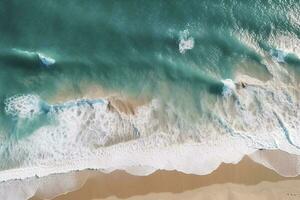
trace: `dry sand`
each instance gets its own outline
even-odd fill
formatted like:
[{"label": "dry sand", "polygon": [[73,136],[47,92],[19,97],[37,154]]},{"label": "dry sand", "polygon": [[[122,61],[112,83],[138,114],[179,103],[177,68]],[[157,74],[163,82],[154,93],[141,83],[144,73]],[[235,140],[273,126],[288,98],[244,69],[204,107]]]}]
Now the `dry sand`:
[{"label": "dry sand", "polygon": [[[158,171],[148,176],[134,176],[122,171],[116,171],[109,174],[93,171],[78,172],[78,176],[82,173],[90,173],[90,177],[81,189],[56,197],[55,200],[81,200],[104,199],[195,199],[220,199],[224,200],[239,199],[284,199],[289,200],[300,199],[300,177],[290,178],[286,178],[279,175],[274,171],[254,162],[246,157],[238,164],[223,164],[215,171],[211,174],[203,176],[193,175],[186,174],[174,171]],[[40,198],[35,197],[30,200],[36,200]]]}]

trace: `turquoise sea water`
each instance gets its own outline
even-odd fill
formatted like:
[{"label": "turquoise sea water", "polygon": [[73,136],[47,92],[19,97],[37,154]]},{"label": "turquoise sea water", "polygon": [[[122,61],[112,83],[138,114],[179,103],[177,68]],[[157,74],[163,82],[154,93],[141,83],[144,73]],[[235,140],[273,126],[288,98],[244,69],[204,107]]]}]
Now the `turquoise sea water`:
[{"label": "turquoise sea water", "polygon": [[[295,0],[203,0],[153,1],[139,0],[117,1],[42,1],[2,0],[0,6],[0,169],[37,165],[46,161],[72,159],[92,154],[103,147],[148,137],[159,132],[172,138],[171,145],[188,141],[198,142],[218,140],[219,135],[240,136],[247,141],[250,137],[249,148],[280,148],[290,150],[280,145],[292,145],[290,152],[297,153],[298,145],[298,125],[299,71],[300,3]],[[138,116],[149,121],[139,126],[139,120],[125,119],[114,116],[107,119],[97,113],[105,104],[106,100],[83,100],[50,103],[49,99],[52,99],[65,90],[84,98],[83,85],[98,85],[104,89],[124,94],[132,98],[145,97],[159,101],[160,106],[148,117]],[[227,97],[226,90],[235,90],[223,81],[231,78],[233,86],[238,72],[265,82],[269,81],[272,87],[261,91],[249,88],[248,101],[243,108],[243,98],[237,94]],[[280,94],[276,94],[276,81],[280,81]],[[283,110],[297,113],[285,115]],[[65,151],[64,145],[71,147]],[[271,116],[264,113],[276,113]],[[291,92],[288,85],[294,88]],[[279,138],[284,135],[286,140]],[[75,153],[75,149],[82,149]]]}]

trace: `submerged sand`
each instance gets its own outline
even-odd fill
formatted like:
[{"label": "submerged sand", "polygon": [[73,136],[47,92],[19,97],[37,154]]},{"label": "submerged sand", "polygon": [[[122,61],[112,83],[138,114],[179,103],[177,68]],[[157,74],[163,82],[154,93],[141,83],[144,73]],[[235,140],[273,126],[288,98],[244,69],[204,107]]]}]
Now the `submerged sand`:
[{"label": "submerged sand", "polygon": [[[56,197],[55,200],[67,200],[118,199],[209,199],[218,199],[222,200],[241,199],[295,199],[300,198],[300,177],[289,178],[278,175],[276,172],[256,163],[246,156],[239,164],[223,164],[215,171],[208,175],[202,176],[190,174],[185,174],[180,172],[159,170],[152,174],[147,176],[137,176],[131,175],[123,171],[117,171],[107,174],[101,172],[84,170],[86,171],[77,172],[77,177],[81,179],[88,174],[89,178],[86,182],[79,190]],[[46,199],[38,197],[44,196],[40,193],[30,200]]]}]

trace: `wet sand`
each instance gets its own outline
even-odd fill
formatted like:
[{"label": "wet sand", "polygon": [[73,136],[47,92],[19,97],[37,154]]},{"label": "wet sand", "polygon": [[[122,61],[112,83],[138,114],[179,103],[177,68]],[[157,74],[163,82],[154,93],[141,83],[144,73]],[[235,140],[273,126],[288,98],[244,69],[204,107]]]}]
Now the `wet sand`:
[{"label": "wet sand", "polygon": [[[109,174],[93,171],[78,172],[78,176],[84,173],[89,173],[90,178],[79,190],[56,197],[55,200],[76,200],[109,199],[223,199],[278,199],[300,199],[300,177],[289,178],[278,175],[276,172],[254,162],[250,159],[246,157],[238,164],[223,164],[215,171],[209,175],[201,176],[183,173],[175,171],[168,171],[160,170],[148,176],[134,176],[122,171],[116,171]],[[35,197],[30,200],[38,200],[39,198]]]},{"label": "wet sand", "polygon": [[[275,183],[269,183],[265,182],[255,186],[248,186],[232,184],[220,185],[215,185],[211,186],[183,192],[181,193],[153,193],[141,196],[133,196],[129,198],[120,198],[113,196],[104,199],[107,200],[117,200],[121,199],[136,200],[151,200],[155,199],[166,200],[180,200],[184,199],[191,200],[295,200],[300,199],[300,191],[299,187],[300,185],[300,181],[282,181]],[[92,199],[95,200],[101,200],[99,199]]]}]

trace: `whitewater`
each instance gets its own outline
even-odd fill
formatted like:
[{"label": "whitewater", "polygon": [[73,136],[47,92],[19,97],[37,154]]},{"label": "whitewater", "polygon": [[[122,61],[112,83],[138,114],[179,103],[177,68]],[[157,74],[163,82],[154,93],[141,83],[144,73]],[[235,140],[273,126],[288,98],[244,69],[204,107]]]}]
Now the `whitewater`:
[{"label": "whitewater", "polygon": [[[10,187],[50,175],[88,169],[93,169],[108,173],[120,169],[136,175],[148,175],[158,170],[173,170],[200,175],[210,174],[223,163],[237,163],[246,156],[284,176],[293,177],[300,174],[299,158],[300,152],[300,103],[300,62],[299,15],[300,5],[298,1],[257,1],[253,2],[233,1],[179,1],[175,3],[154,1],[150,2],[117,2],[111,3],[94,1],[83,3],[76,0],[72,2],[21,2],[14,1],[0,3],[0,117],[0,195]],[[278,162],[270,159],[269,151],[280,151]]]},{"label": "whitewater", "polygon": [[[216,169],[222,162],[229,163],[238,163],[243,156],[261,150],[272,150],[277,149],[298,155],[300,147],[298,134],[299,124],[298,82],[291,77],[288,87],[283,81],[285,73],[281,73],[283,67],[275,63],[272,63],[272,71],[276,72],[272,79],[265,82],[243,75],[237,75],[235,82],[228,79],[223,81],[223,92],[214,102],[206,105],[215,111],[207,117],[195,120],[192,126],[181,113],[176,113],[172,104],[163,105],[158,99],[154,99],[137,108],[133,115],[116,110],[109,109],[110,98],[96,99],[80,99],[52,105],[45,102],[36,95],[21,95],[8,98],[5,103],[5,113],[18,118],[17,125],[38,119],[44,116],[51,118],[50,122],[38,129],[28,137],[17,141],[13,140],[6,144],[4,140],[1,146],[1,152],[9,151],[11,156],[6,158],[7,162],[1,162],[1,181],[36,176],[44,176],[53,173],[60,173],[74,170],[93,169],[110,170],[137,167],[143,167],[147,170],[141,174],[145,175],[158,169],[177,170],[187,173],[207,174]],[[194,155],[199,156],[197,160],[193,159]],[[12,165],[17,169],[9,169]]]}]

